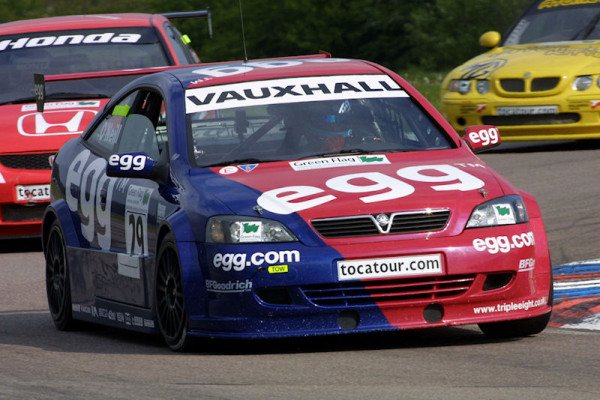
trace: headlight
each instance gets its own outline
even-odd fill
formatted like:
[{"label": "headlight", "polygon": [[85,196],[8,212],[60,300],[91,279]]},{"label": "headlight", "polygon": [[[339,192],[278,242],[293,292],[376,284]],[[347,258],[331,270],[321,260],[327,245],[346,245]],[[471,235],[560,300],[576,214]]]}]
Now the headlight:
[{"label": "headlight", "polygon": [[482,204],[475,208],[472,213],[467,224],[466,228],[487,227],[523,223],[528,221],[528,215],[523,200],[520,196],[512,195],[495,199]]},{"label": "headlight", "polygon": [[469,80],[452,80],[449,85],[448,91],[453,92],[458,92],[462,94],[466,94],[470,91],[471,85],[471,81]]},{"label": "headlight", "polygon": [[272,242],[289,242],[298,240],[284,225],[277,221],[260,218],[256,218],[239,216],[218,216],[209,218],[207,225],[206,240],[211,243],[249,243]]},{"label": "headlight", "polygon": [[488,93],[490,88],[490,84],[488,80],[477,80],[476,85],[476,89],[479,94],[484,95]]},{"label": "headlight", "polygon": [[580,91],[584,91],[591,87],[592,83],[592,77],[588,75],[584,76],[580,76],[575,79],[573,83],[573,90]]}]

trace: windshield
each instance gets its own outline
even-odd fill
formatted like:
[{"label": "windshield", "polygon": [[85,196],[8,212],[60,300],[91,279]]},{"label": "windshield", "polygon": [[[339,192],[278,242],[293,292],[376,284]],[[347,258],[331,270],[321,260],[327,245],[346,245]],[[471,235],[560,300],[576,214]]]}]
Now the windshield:
[{"label": "windshield", "polygon": [[[366,78],[363,87],[360,80],[345,84],[348,89],[335,91],[342,87],[340,79],[351,81],[353,77],[340,77],[306,78],[307,84],[302,84],[303,78],[257,82],[232,85],[236,88],[204,88],[202,94],[189,90],[187,94],[188,127],[191,138],[193,161],[199,167],[278,161],[327,156],[361,154],[374,154],[407,151],[420,151],[452,148],[454,144],[417,104],[393,80],[379,82],[390,91],[376,87],[379,77],[390,78],[382,75]],[[227,103],[235,104],[248,101],[249,106],[231,107]],[[336,100],[326,100],[333,96]]]},{"label": "windshield", "polygon": [[592,5],[563,5],[563,2],[549,2],[545,0],[535,7],[530,8],[526,14],[517,22],[507,36],[504,45],[511,45],[531,43],[552,42],[596,39],[600,39],[600,27],[598,23],[600,19],[600,4]]},{"label": "windshield", "polygon": [[[113,28],[109,30],[83,30],[25,33],[0,37],[0,69],[3,79],[0,80],[0,104],[27,102],[34,100],[33,74],[38,73],[46,75],[53,74],[165,66],[170,64],[154,31],[150,28]],[[62,82],[55,92],[65,94],[66,98],[110,97],[116,89],[106,92],[106,87],[95,87],[92,81]],[[49,100],[53,98],[51,92],[46,94]]]}]

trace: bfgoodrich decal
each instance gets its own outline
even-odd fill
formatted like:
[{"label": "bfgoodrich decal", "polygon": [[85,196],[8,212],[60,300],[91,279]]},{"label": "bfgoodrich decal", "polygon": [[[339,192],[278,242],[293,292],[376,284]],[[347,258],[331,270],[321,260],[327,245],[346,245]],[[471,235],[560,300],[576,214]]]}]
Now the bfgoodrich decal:
[{"label": "bfgoodrich decal", "polygon": [[342,76],[291,78],[265,81],[248,82],[209,87],[194,88],[186,91],[186,114],[238,107],[242,107],[282,103],[295,103],[313,101],[354,99],[362,98],[401,97],[409,96],[392,78],[386,75],[350,75]]},{"label": "bfgoodrich decal", "polygon": [[244,292],[251,291],[252,287],[252,282],[249,280],[241,281],[237,281],[219,282],[215,280],[205,280],[206,290],[210,292],[225,293],[240,293]]}]

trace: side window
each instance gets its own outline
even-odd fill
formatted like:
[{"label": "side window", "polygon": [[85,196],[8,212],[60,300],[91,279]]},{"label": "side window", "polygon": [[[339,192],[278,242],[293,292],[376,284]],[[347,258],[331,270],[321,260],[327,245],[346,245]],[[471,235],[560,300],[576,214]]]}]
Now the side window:
[{"label": "side window", "polygon": [[154,160],[158,160],[166,145],[166,110],[164,101],[161,95],[153,91],[138,91],[133,107],[129,110],[117,148],[117,153],[144,152]]},{"label": "side window", "polygon": [[199,63],[200,60],[195,51],[190,47],[189,43],[184,42],[184,37],[179,30],[169,23],[166,23],[164,27],[169,41],[173,47],[178,59],[182,64],[193,63]]},{"label": "side window", "polygon": [[117,153],[121,153],[144,152],[154,160],[158,160],[160,154],[159,151],[155,128],[149,118],[142,114],[132,114],[126,118],[121,139],[118,146]]},{"label": "side window", "polygon": [[124,124],[128,113],[136,97],[136,93],[132,93],[125,98],[117,105],[113,108],[111,113],[109,113],[93,132],[89,135],[86,141],[89,145],[104,154],[111,154],[116,152],[116,146],[122,133]]},{"label": "side window", "polygon": [[166,110],[165,103],[161,95],[151,90],[138,90],[128,95],[111,110],[107,116],[90,135],[87,140],[90,145],[105,155],[124,153],[143,152],[155,160],[159,160],[161,152],[167,147]]}]

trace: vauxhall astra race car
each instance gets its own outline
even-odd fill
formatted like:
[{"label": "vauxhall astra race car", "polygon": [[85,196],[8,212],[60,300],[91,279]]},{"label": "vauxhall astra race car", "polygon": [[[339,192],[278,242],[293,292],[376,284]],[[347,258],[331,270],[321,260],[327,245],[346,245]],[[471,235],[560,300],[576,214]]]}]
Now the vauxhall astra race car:
[{"label": "vauxhall astra race car", "polygon": [[419,93],[393,72],[370,62],[312,56],[215,64],[165,71],[139,78],[115,95],[82,136],[69,141],[59,150],[52,169],[51,202],[43,218],[43,236],[49,309],[58,330],[71,329],[76,319],[162,335],[172,350],[184,350],[193,337],[272,338],[476,324],[490,336],[523,336],[544,330],[551,312],[551,269],[545,232],[538,205],[532,196],[515,188],[473,154],[501,142],[494,126],[471,127],[463,140]]},{"label": "vauxhall astra race car", "polygon": [[441,111],[458,133],[470,125],[490,124],[498,127],[505,141],[600,139],[600,1],[574,1],[534,0],[503,39],[498,32],[487,32],[480,37],[480,44],[490,50],[462,64],[449,73],[442,85]]},{"label": "vauxhall astra race car", "polygon": [[[2,143],[0,151],[0,238],[39,236],[41,231],[41,218],[50,198],[50,159],[67,140],[79,135],[113,94],[137,76],[103,77],[102,72],[109,70],[136,69],[155,67],[198,63],[198,56],[189,46],[189,39],[180,33],[164,15],[150,14],[108,14],[102,15],[68,16],[11,22],[0,25],[0,68],[2,75],[0,82],[0,128]],[[36,110],[33,80],[33,74],[70,74],[75,80],[56,82],[46,85],[46,111],[42,114]],[[165,14],[172,17],[211,17],[207,11]]]}]

